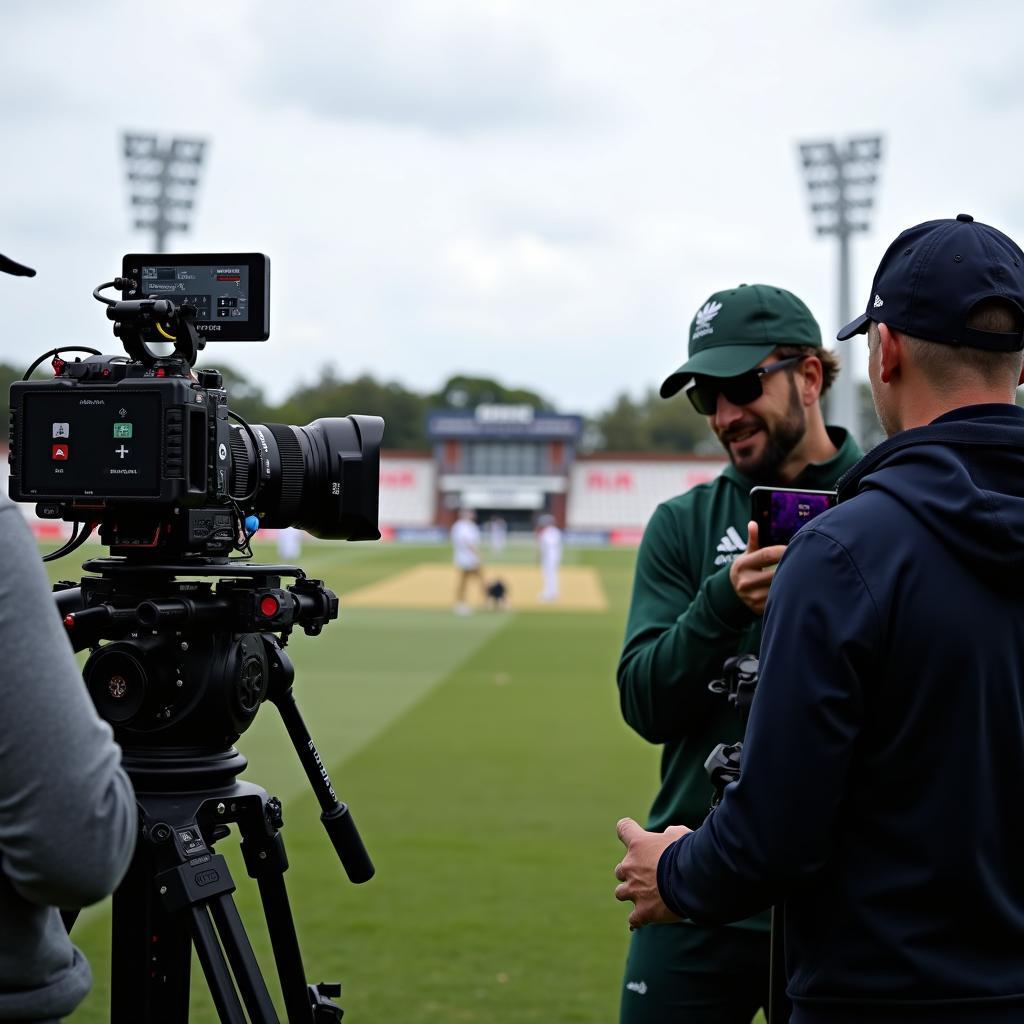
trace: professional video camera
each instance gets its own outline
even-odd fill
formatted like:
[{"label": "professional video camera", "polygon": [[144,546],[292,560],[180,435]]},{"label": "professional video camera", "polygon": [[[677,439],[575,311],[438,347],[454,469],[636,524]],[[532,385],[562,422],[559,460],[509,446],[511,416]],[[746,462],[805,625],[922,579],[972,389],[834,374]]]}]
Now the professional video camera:
[{"label": "professional video camera", "polygon": [[[235,781],[248,762],[233,746],[267,699],[277,707],[321,807],[321,820],[352,882],[367,881],[374,871],[347,807],[340,803],[291,693],[294,670],[283,649],[296,626],[313,636],[338,615],[337,596],[296,566],[251,564],[250,539],[259,527],[299,526],[318,538],[377,540],[379,453],[384,424],[380,417],[351,415],[298,426],[247,423],[231,410],[219,371],[192,368],[207,339],[260,342],[269,338],[269,260],[262,254],[126,255],[120,277],[95,288],[127,356],[71,346],[46,353],[11,387],[10,497],[35,502],[38,516],[74,523],[71,540],[47,558],[67,555],[97,530],[110,555],[85,561],[82,581],[57,584],[56,601],[73,647],[91,651],[82,674],[99,714],[112,725],[140,803],[140,835],[133,864],[114,898],[111,1015],[113,1024],[188,1020],[190,948],[195,944],[220,1018],[261,1022],[278,1018],[230,896],[235,884],[214,845],[237,824],[247,870],[259,885],[289,1021],[340,1021],[336,984],[307,985],[285,891],[281,803],[254,784]],[[52,356],[53,380],[28,380],[37,366]],[[124,293],[119,301],[99,294],[110,287]]]},{"label": "professional video camera", "polygon": [[[95,289],[129,357],[92,354],[84,360],[68,361],[54,351],[54,380],[19,382],[11,388],[10,497],[36,503],[40,517],[98,524],[102,542],[133,560],[222,556],[244,547],[244,516],[255,513],[264,527],[299,526],[319,538],[378,539],[376,526],[381,419],[363,416],[321,419],[305,427],[270,424],[249,426],[230,410],[220,373],[213,369],[191,370],[207,337],[225,341],[263,341],[269,336],[269,260],[258,253],[178,256],[125,256],[122,277]],[[120,302],[103,298],[99,292],[113,286],[130,296]],[[152,346],[172,342],[172,354],[160,356]]]}]

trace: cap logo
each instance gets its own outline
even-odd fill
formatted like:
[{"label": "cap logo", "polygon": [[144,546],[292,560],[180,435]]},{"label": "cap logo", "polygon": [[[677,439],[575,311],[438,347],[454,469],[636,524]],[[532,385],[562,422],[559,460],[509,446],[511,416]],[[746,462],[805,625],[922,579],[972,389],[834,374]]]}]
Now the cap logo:
[{"label": "cap logo", "polygon": [[709,301],[696,313],[693,334],[691,340],[696,340],[714,332],[710,322],[715,318],[722,308],[722,304],[714,301]]},{"label": "cap logo", "polygon": [[882,298],[876,293],[873,303],[873,308],[878,308],[884,305]]}]

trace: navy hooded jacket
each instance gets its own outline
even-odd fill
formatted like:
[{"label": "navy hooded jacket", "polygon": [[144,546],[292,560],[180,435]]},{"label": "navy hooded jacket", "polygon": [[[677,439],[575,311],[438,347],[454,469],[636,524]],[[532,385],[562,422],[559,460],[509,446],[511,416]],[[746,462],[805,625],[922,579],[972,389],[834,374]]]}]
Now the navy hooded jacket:
[{"label": "navy hooded jacket", "polygon": [[970,1021],[974,1024],[1024,1020],[1024,408],[994,404],[959,408],[928,425],[897,434],[866,455],[839,483],[839,504],[800,530],[779,565],[766,610],[759,682],[746,734],[741,777],[700,829],[666,848],[658,867],[659,890],[672,911],[701,922],[724,924],[785,900],[788,991],[800,1021]]}]

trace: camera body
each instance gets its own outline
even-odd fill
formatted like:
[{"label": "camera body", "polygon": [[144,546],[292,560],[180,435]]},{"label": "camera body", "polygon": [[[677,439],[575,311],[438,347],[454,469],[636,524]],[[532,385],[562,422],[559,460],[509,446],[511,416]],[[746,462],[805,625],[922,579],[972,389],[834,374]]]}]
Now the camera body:
[{"label": "camera body", "polygon": [[69,520],[100,516],[106,531],[105,544],[136,547],[160,544],[161,537],[153,532],[167,516],[147,514],[146,510],[173,511],[187,535],[181,538],[185,548],[215,553],[233,540],[228,504],[231,499],[231,461],[227,395],[215,371],[200,371],[195,382],[184,374],[188,367],[154,366],[101,356],[58,366],[54,381],[20,381],[11,387],[10,497],[16,501],[36,501],[39,516]]},{"label": "camera body", "polygon": [[301,428],[282,424],[247,424],[231,412],[220,372],[192,367],[207,336],[230,341],[265,340],[269,333],[269,259],[259,254],[191,254],[180,256],[125,256],[122,277],[109,284],[133,298],[114,302],[94,293],[103,302],[129,357],[94,354],[83,360],[53,359],[54,379],[20,381],[11,387],[10,497],[16,501],[35,502],[40,517],[95,524],[112,553],[141,559],[224,558],[231,550],[244,550],[244,521],[253,514],[267,527],[300,526],[316,537],[357,540],[378,538],[379,451],[384,421],[371,415],[324,418]]}]

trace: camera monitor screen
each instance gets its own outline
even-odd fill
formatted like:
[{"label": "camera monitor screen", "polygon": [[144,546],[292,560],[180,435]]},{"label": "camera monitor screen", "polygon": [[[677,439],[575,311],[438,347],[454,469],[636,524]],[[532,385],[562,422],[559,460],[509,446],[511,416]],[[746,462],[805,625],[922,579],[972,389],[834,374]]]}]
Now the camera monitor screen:
[{"label": "camera monitor screen", "polygon": [[813,518],[835,504],[835,491],[811,491],[782,488],[754,487],[750,493],[751,497],[752,517],[758,524],[758,540],[761,547],[788,543],[799,529]]},{"label": "camera monitor screen", "polygon": [[261,341],[269,338],[269,259],[261,254],[233,254],[155,255],[134,254],[123,257],[122,274],[138,286],[125,292],[125,298],[164,298],[172,300],[177,305],[187,303],[197,311],[193,322],[199,334],[208,340],[225,341]]},{"label": "camera monitor screen", "polygon": [[22,492],[33,497],[78,497],[120,495],[141,497],[159,495],[162,439],[161,395],[142,391],[98,389],[94,391],[37,392],[25,395],[21,436]]}]

